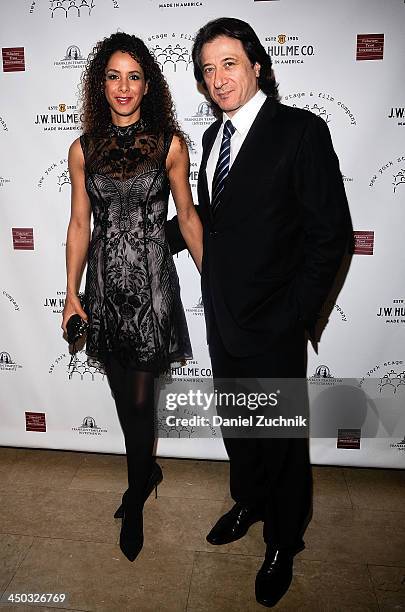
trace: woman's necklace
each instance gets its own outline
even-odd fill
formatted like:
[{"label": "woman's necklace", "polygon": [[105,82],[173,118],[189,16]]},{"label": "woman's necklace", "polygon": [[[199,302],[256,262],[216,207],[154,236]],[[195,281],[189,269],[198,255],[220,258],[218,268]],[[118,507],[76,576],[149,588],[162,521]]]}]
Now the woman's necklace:
[{"label": "woman's necklace", "polygon": [[111,123],[112,132],[117,138],[117,143],[119,147],[127,148],[133,144],[135,136],[138,132],[144,131],[146,125],[143,119],[141,118],[136,122],[127,126],[119,126]]}]

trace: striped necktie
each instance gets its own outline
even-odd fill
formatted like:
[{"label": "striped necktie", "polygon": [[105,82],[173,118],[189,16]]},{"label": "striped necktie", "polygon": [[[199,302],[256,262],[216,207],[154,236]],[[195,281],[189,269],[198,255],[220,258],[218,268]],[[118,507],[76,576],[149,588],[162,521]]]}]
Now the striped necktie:
[{"label": "striped necktie", "polygon": [[215,213],[221,201],[221,197],[229,170],[230,159],[231,139],[232,136],[235,131],[235,128],[229,119],[224,123],[223,134],[219,155],[213,178],[212,187],[212,193],[211,202],[212,212]]}]

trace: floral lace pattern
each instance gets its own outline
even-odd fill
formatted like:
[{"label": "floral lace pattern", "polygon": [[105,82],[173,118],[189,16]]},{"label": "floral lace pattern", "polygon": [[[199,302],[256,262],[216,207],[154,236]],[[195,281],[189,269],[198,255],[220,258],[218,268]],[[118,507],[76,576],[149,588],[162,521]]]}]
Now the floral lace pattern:
[{"label": "floral lace pattern", "polygon": [[80,140],[84,155],[86,188],[92,207],[94,227],[89,247],[85,294],[89,320],[86,347],[89,362],[102,368],[110,352],[114,352],[127,364],[139,369],[161,371],[171,362],[192,356],[185,315],[181,301],[178,277],[165,235],[165,225],[168,207],[169,185],[165,167],[166,156],[171,142],[171,136],[149,133],[143,121],[124,128],[112,125],[109,133],[104,136],[83,135]]}]

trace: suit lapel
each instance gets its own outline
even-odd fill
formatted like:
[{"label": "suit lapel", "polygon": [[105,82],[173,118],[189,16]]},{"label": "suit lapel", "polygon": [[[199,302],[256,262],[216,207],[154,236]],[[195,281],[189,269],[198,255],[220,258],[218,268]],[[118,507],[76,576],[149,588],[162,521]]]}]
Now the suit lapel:
[{"label": "suit lapel", "polygon": [[272,145],[271,138],[271,123],[276,111],[276,103],[269,97],[260,109],[252,125],[247,134],[235,160],[232,165],[226,180],[221,202],[218,208],[216,215],[220,215],[222,210],[225,208],[233,193],[238,191],[238,183],[245,180],[247,169],[257,160],[260,155],[260,151],[258,148],[263,140],[263,134],[265,134],[265,142],[267,148]]},{"label": "suit lapel", "polygon": [[202,156],[199,173],[199,179],[201,182],[201,199],[200,204],[207,207],[211,219],[212,221],[212,213],[211,209],[207,178],[206,169],[208,159],[222,122],[218,120],[212,125],[212,129],[208,132],[204,143]]}]

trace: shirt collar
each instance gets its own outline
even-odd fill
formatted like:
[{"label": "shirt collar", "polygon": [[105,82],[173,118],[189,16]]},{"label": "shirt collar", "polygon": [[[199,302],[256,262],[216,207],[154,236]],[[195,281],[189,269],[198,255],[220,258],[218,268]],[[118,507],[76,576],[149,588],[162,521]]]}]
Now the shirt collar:
[{"label": "shirt collar", "polygon": [[237,111],[231,119],[226,113],[223,113],[223,124],[229,119],[230,119],[237,132],[243,135],[248,132],[261,107],[267,98],[267,97],[263,91],[259,89],[253,97]]}]

